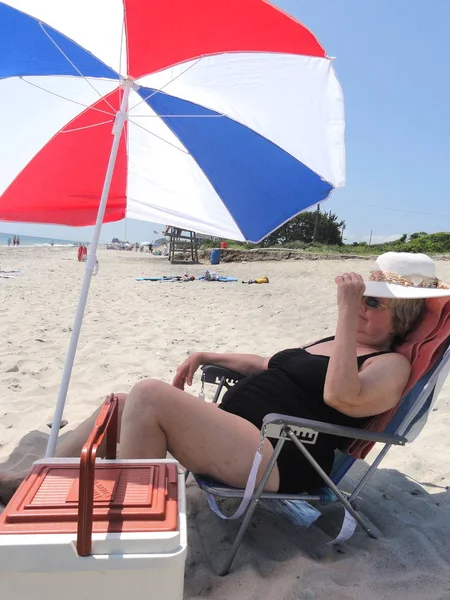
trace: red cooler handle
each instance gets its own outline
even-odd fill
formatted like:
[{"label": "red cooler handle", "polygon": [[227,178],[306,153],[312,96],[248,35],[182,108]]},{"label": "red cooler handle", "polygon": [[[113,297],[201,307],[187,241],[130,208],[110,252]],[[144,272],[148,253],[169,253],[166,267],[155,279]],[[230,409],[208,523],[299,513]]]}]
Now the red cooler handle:
[{"label": "red cooler handle", "polygon": [[116,458],[116,453],[118,429],[118,398],[112,394],[102,406],[93,429],[81,452],[80,464],[77,537],[77,551],[79,556],[90,556],[92,548],[92,537],[94,494],[95,463],[98,448],[106,435],[106,458],[111,459]]}]

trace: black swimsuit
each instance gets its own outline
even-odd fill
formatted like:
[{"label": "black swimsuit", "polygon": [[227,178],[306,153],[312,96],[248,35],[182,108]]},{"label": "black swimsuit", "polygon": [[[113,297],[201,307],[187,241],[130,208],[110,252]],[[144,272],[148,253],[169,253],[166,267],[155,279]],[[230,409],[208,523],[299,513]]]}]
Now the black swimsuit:
[{"label": "black swimsuit", "polygon": [[[330,356],[310,354],[305,348],[282,350],[270,359],[267,370],[249,376],[235,384],[224,396],[219,408],[242,417],[260,428],[265,415],[269,413],[278,413],[362,429],[369,418],[356,418],[345,415],[324,403],[323,392]],[[324,483],[321,478],[291,442],[285,442],[277,461],[280,479],[279,493],[295,493],[313,490]],[[328,475],[331,471],[334,459],[334,450],[345,444],[345,439],[338,436],[319,434],[315,445],[308,445],[308,449]],[[367,359],[387,352],[378,352],[358,357],[358,369]],[[335,339],[332,337],[321,340],[315,344]],[[270,439],[274,446],[277,440]]]}]

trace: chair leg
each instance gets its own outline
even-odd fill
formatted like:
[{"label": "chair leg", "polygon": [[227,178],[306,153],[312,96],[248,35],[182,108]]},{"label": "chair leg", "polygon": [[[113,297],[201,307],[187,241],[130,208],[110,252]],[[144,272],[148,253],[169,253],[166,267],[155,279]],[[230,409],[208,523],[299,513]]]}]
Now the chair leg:
[{"label": "chair leg", "polygon": [[279,439],[272,455],[257,487],[245,514],[234,542],[225,562],[220,571],[219,575],[223,576],[228,574],[232,563],[235,557],[245,532],[259,501],[260,496],[263,491],[267,481],[279,455],[282,447],[286,440],[284,439]]},{"label": "chair leg", "polygon": [[310,454],[304,447],[302,443],[298,439],[293,431],[287,428],[289,437],[294,443],[311,465],[315,468],[327,485],[331,488],[338,498],[339,500],[351,515],[361,526],[371,538],[376,539],[378,537],[370,528],[360,514],[358,514],[349,501]]}]

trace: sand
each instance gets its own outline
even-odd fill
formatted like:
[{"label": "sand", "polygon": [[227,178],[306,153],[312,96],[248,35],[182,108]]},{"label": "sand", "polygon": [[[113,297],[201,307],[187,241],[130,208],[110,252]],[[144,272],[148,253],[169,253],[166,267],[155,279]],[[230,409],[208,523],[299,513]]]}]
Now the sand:
[{"label": "sand", "polygon": [[[373,541],[359,528],[351,540],[339,548],[325,545],[339,529],[342,509],[333,505],[324,510],[324,517],[309,529],[294,528],[289,521],[261,510],[257,511],[229,576],[222,578],[215,573],[236,530],[236,523],[221,521],[209,511],[204,494],[191,481],[187,487],[189,551],[186,566],[185,598],[315,600],[450,599],[450,466],[448,460],[450,448],[450,382],[446,383],[438,405],[419,439],[407,448],[394,448],[360,498],[361,511],[383,536]],[[242,279],[269,276],[270,285],[204,282],[176,283],[136,282],[134,278],[143,275],[200,274],[211,265],[171,266],[166,259],[141,253],[100,250],[100,272],[93,281],[64,415],[69,423],[63,433],[75,426],[111,391],[128,391],[139,378],[156,377],[170,382],[177,366],[190,352],[197,350],[254,352],[265,355],[334,333],[336,312],[333,276],[343,271],[369,272],[370,262],[357,260],[261,262],[220,264],[215,271]],[[77,262],[75,248],[0,248],[0,269],[21,269],[21,276],[0,279],[0,468],[21,470],[43,454],[48,436],[47,422],[51,420],[85,265]],[[439,277],[450,282],[450,262],[438,261]],[[346,478],[346,488],[366,466],[361,461]],[[191,391],[199,393],[198,378]]]}]

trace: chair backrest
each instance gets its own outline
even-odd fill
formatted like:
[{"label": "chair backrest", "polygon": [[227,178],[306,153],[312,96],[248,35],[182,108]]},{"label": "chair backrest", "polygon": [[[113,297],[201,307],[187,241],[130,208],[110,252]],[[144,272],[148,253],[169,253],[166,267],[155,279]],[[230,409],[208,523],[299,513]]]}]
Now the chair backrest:
[{"label": "chair backrest", "polygon": [[[450,338],[443,356],[417,383],[412,389],[402,400],[400,406],[387,426],[385,430],[388,433],[404,435],[410,443],[417,437],[427,421],[429,413],[435,404],[441,390],[450,371]],[[334,483],[338,484],[357,459],[336,449],[332,472],[330,476]]]},{"label": "chair backrest", "polygon": [[427,421],[428,416],[436,401],[448,375],[450,368],[450,338],[447,342],[446,349],[442,357],[417,383],[412,389],[403,399],[397,411],[389,423],[386,428],[386,432],[405,436],[410,443],[417,437]]}]

